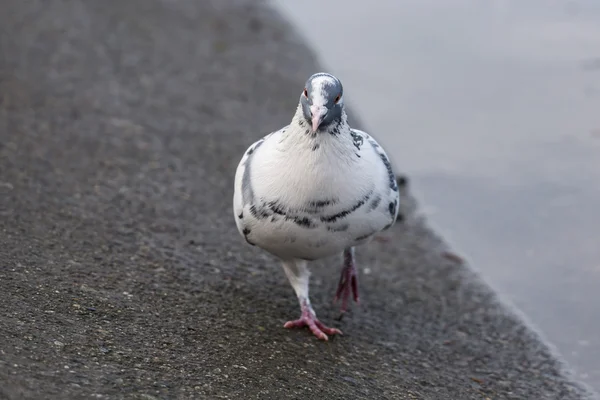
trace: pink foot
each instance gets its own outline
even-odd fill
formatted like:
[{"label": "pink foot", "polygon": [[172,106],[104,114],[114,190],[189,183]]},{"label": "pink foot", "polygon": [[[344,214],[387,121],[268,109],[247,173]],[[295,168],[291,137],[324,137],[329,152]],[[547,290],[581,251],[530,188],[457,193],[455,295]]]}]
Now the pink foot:
[{"label": "pink foot", "polygon": [[326,335],[342,334],[341,330],[334,328],[330,328],[322,324],[317,318],[310,304],[304,299],[301,303],[301,307],[302,313],[300,318],[296,320],[286,322],[283,328],[296,328],[308,326],[312,333],[319,339],[327,341],[329,337]]},{"label": "pink foot", "polygon": [[354,253],[353,249],[344,250],[344,263],[334,301],[335,303],[341,296],[342,302],[341,312],[345,313],[347,309],[349,296],[350,296],[350,291],[352,291],[354,301],[359,303],[358,287],[357,280],[357,272],[354,260]]}]

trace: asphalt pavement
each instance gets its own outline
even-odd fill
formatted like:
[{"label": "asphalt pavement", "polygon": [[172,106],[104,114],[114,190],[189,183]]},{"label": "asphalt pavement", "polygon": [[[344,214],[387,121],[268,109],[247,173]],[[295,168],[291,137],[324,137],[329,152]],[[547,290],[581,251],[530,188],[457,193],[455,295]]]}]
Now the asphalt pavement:
[{"label": "asphalt pavement", "polygon": [[285,330],[282,323],[298,316],[298,305],[279,263],[259,249],[247,245],[236,230],[232,212],[233,178],[239,158],[250,143],[291,120],[304,79],[319,69],[315,56],[277,15],[262,3],[246,0],[2,0],[0,20],[0,399],[403,399],[592,399],[548,346],[458,259],[449,255],[442,239],[429,229],[412,199],[403,208],[406,218],[379,240],[359,249],[361,304],[340,321],[336,320],[338,307],[331,304],[340,268],[335,258],[313,264],[311,300],[321,320],[343,330],[344,335],[325,343],[315,339],[307,330]]}]

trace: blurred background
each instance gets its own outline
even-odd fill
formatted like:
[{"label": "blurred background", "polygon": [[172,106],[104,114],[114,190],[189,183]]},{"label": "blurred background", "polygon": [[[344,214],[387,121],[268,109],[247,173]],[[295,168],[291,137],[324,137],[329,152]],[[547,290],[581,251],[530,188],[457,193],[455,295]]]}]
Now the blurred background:
[{"label": "blurred background", "polygon": [[572,364],[579,378],[600,390],[600,131],[600,2],[596,0],[561,1],[553,0],[402,0],[379,0],[375,3],[355,0],[303,1],[271,0],[314,48],[326,69],[340,77],[345,85],[346,101],[366,127],[388,149],[397,170],[410,176],[412,188],[431,224],[507,302],[525,314],[530,323]]}]

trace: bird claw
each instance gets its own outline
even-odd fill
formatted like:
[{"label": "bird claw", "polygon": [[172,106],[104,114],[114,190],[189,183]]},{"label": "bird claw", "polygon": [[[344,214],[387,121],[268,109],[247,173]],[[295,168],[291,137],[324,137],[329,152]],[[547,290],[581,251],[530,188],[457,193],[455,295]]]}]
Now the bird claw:
[{"label": "bird claw", "polygon": [[301,304],[302,313],[300,319],[289,321],[284,324],[284,328],[290,329],[291,328],[298,328],[308,326],[312,333],[319,339],[327,341],[329,337],[326,335],[342,334],[341,330],[334,328],[330,328],[326,326],[318,320],[311,306],[306,301],[302,301]]},{"label": "bird claw", "polygon": [[308,326],[312,333],[319,339],[323,340],[328,341],[328,335],[341,334],[343,333],[337,328],[330,328],[321,323],[315,316],[309,317],[303,315],[300,319],[289,321],[284,324],[284,328],[298,328]]}]

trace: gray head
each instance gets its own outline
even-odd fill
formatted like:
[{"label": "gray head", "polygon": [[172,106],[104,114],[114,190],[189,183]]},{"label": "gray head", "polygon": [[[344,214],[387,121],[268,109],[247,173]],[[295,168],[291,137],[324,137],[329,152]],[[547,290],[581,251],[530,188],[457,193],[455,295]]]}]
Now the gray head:
[{"label": "gray head", "polygon": [[312,127],[313,132],[324,131],[328,127],[340,122],[342,117],[343,109],[343,88],[339,79],[332,75],[327,73],[317,73],[309,77],[306,83],[300,99],[304,117]]}]

